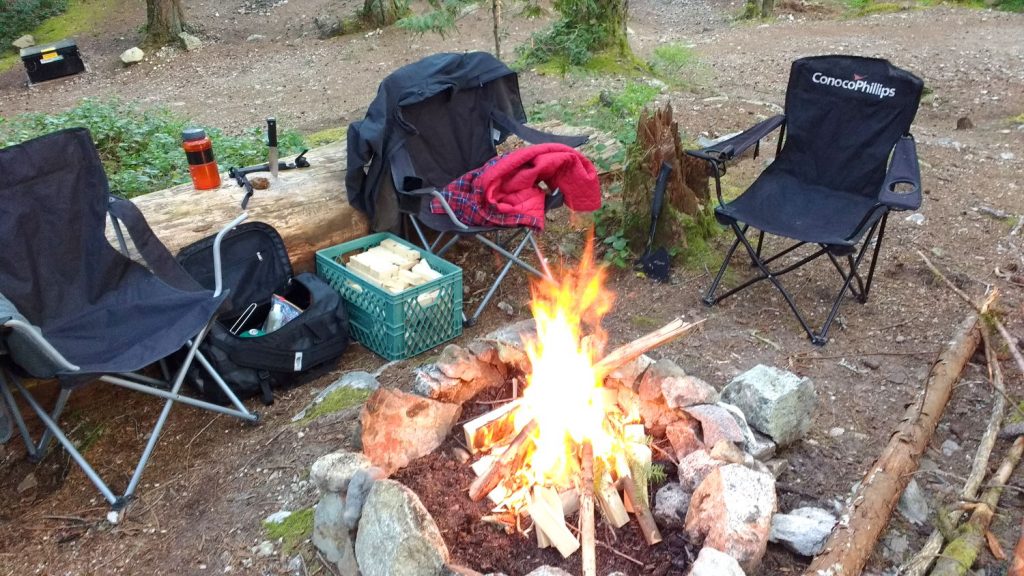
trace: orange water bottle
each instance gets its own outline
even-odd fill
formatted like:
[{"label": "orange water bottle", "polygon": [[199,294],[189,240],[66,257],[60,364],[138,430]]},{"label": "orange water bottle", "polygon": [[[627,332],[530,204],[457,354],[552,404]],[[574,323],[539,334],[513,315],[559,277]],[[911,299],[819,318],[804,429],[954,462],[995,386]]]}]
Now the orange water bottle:
[{"label": "orange water bottle", "polygon": [[218,167],[212,149],[212,142],[203,129],[199,128],[188,128],[182,132],[183,146],[186,153],[189,169],[194,186],[198,190],[207,190],[219,187],[221,183]]}]

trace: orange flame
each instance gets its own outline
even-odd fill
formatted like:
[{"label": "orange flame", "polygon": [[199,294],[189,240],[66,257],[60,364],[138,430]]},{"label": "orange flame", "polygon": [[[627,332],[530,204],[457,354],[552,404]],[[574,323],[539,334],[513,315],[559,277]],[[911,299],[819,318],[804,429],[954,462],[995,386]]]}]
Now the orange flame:
[{"label": "orange flame", "polygon": [[539,424],[533,452],[529,457],[531,482],[567,487],[577,476],[579,461],[576,450],[586,439],[592,443],[595,458],[608,461],[614,453],[621,453],[619,442],[607,419],[606,397],[603,391],[603,377],[595,372],[594,366],[607,340],[600,323],[612,306],[614,295],[605,285],[606,270],[594,260],[593,237],[590,233],[578,268],[560,271],[558,279],[540,281],[532,286],[532,309],[538,336],[526,342],[526,352],[533,365],[523,395],[524,408],[517,416],[517,428],[533,418]]}]

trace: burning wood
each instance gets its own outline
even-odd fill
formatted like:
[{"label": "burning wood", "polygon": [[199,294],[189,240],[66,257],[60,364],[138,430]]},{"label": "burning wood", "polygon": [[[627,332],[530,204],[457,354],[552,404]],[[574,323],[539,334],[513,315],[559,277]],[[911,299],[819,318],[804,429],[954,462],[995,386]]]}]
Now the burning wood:
[{"label": "burning wood", "polygon": [[[468,448],[480,457],[473,467],[478,476],[469,488],[469,495],[475,502],[488,497],[497,504],[493,514],[529,515],[539,547],[554,546],[566,557],[582,547],[583,575],[596,574],[594,502],[609,525],[617,529],[630,521],[621,489],[637,519],[639,528],[649,545],[662,540],[648,506],[646,490],[639,488],[632,475],[651,466],[651,452],[639,411],[618,406],[619,389],[604,387],[605,377],[652,349],[693,330],[703,322],[687,323],[680,318],[605,355],[600,354],[607,339],[599,320],[611,307],[613,295],[603,287],[604,269],[594,264],[592,250],[588,247],[577,270],[566,272],[559,281],[548,281],[534,286],[532,307],[537,327],[537,337],[523,341],[531,367],[522,396],[463,425]],[[567,528],[565,518],[579,508],[580,540]]]}]

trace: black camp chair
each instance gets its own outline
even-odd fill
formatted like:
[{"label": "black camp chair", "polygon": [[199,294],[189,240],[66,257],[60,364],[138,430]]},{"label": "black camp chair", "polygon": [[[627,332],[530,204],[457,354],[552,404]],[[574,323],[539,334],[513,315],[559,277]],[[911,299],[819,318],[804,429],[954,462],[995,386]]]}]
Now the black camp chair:
[{"label": "black camp chair", "polygon": [[[0,254],[0,361],[0,392],[26,445],[30,459],[42,459],[52,437],[57,439],[117,512],[133,496],[174,401],[253,421],[259,417],[245,408],[197,350],[226,294],[221,289],[219,238],[246,217],[244,213],[220,232],[215,252],[216,290],[204,290],[183,270],[154,235],[133,203],[110,195],[106,177],[88,130],[72,128],[0,150],[0,232],[5,242]],[[59,419],[72,390],[96,379],[167,400],[124,492],[117,496],[61,430]],[[197,359],[224,391],[234,408],[215,405],[178,394],[192,361]],[[38,378],[58,378],[62,387],[52,412],[47,413],[15,372]],[[134,373],[187,346],[187,354],[172,379],[162,362],[164,380]],[[12,394],[14,388],[46,427],[40,440],[34,444]],[[129,259],[121,223],[127,228],[133,245],[149,268]],[[105,219],[109,213],[123,254],[112,247],[105,236]]]},{"label": "black camp chair", "polygon": [[[514,264],[538,276],[550,275],[525,262],[520,254],[530,245],[545,269],[545,263],[530,228],[470,227],[459,221],[438,190],[467,172],[481,166],[497,154],[496,146],[513,133],[531,144],[555,142],[577,147],[588,141],[586,136],[558,136],[524,126],[526,115],[522,105],[516,73],[488,53],[476,52],[464,54],[439,53],[398,69],[383,80],[364,120],[350,124],[348,135],[348,168],[346,184],[350,203],[370,216],[375,230],[396,228],[401,214],[406,216],[423,247],[442,257],[460,238],[474,238],[507,260],[467,324],[474,324]],[[546,210],[561,206],[563,198],[557,192],[547,198]],[[429,204],[433,198],[440,199],[446,214],[432,214]],[[437,234],[430,240],[424,228]]]},{"label": "black camp chair", "polygon": [[[799,59],[792,64],[784,114],[770,118],[732,138],[689,154],[707,160],[715,178],[719,204],[715,212],[719,222],[731,228],[736,237],[703,300],[708,306],[762,280],[768,279],[781,293],[814,344],[823,346],[847,289],[862,303],[867,301],[890,210],[916,210],[921,203],[920,175],[914,140],[909,132],[921,95],[924,83],[912,74],[895,67],[885,60],[850,56],[824,56]],[[814,332],[778,278],[821,256],[827,256],[842,278],[842,286],[820,331]],[[728,203],[722,199],[721,180],[727,163],[752,148],[756,157],[761,139],[780,128],[776,158],[744,193]],[[739,244],[743,245],[760,274],[717,296],[716,291]],[[770,257],[761,256],[765,232],[797,241]],[[804,245],[816,245],[813,253],[775,270],[769,265]],[[873,241],[874,247],[866,279],[860,275],[859,267]],[[745,235],[750,227],[758,230],[756,248]]]}]

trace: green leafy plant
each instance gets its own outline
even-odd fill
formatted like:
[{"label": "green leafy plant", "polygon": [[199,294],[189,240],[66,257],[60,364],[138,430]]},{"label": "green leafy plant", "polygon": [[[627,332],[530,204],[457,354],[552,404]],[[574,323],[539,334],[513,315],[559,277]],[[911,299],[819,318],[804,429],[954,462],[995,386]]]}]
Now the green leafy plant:
[{"label": "green leafy plant", "polygon": [[[0,146],[9,146],[49,133],[71,127],[85,127],[91,132],[113,192],[131,197],[189,181],[187,160],[181,148],[181,131],[192,123],[162,108],[143,110],[123,102],[86,99],[74,108],[57,114],[29,113],[0,123]],[[266,148],[261,127],[254,127],[239,136],[226,135],[216,128],[208,128],[207,132],[213,141],[216,158],[221,169],[265,162]],[[284,155],[299,151],[303,144],[301,135],[292,131],[283,131],[279,138],[279,147]]]},{"label": "green leafy plant", "polygon": [[434,9],[422,14],[416,14],[407,16],[397,21],[397,26],[401,28],[422,34],[429,32],[436,33],[443,38],[445,34],[454,30],[456,26],[456,21],[463,9],[476,3],[475,0],[429,0],[429,5]]},{"label": "green leafy plant", "polygon": [[64,12],[68,6],[68,0],[2,0],[0,4],[0,47],[6,50],[13,40],[30,31],[46,19]]},{"label": "green leafy plant", "polygon": [[530,66],[550,62],[559,62],[565,70],[570,66],[583,66],[596,54],[610,50],[617,56],[629,60],[634,59],[625,35],[625,25],[628,3],[621,0],[555,0],[553,6],[561,16],[549,27],[533,34],[529,42],[518,48],[521,66]]}]

